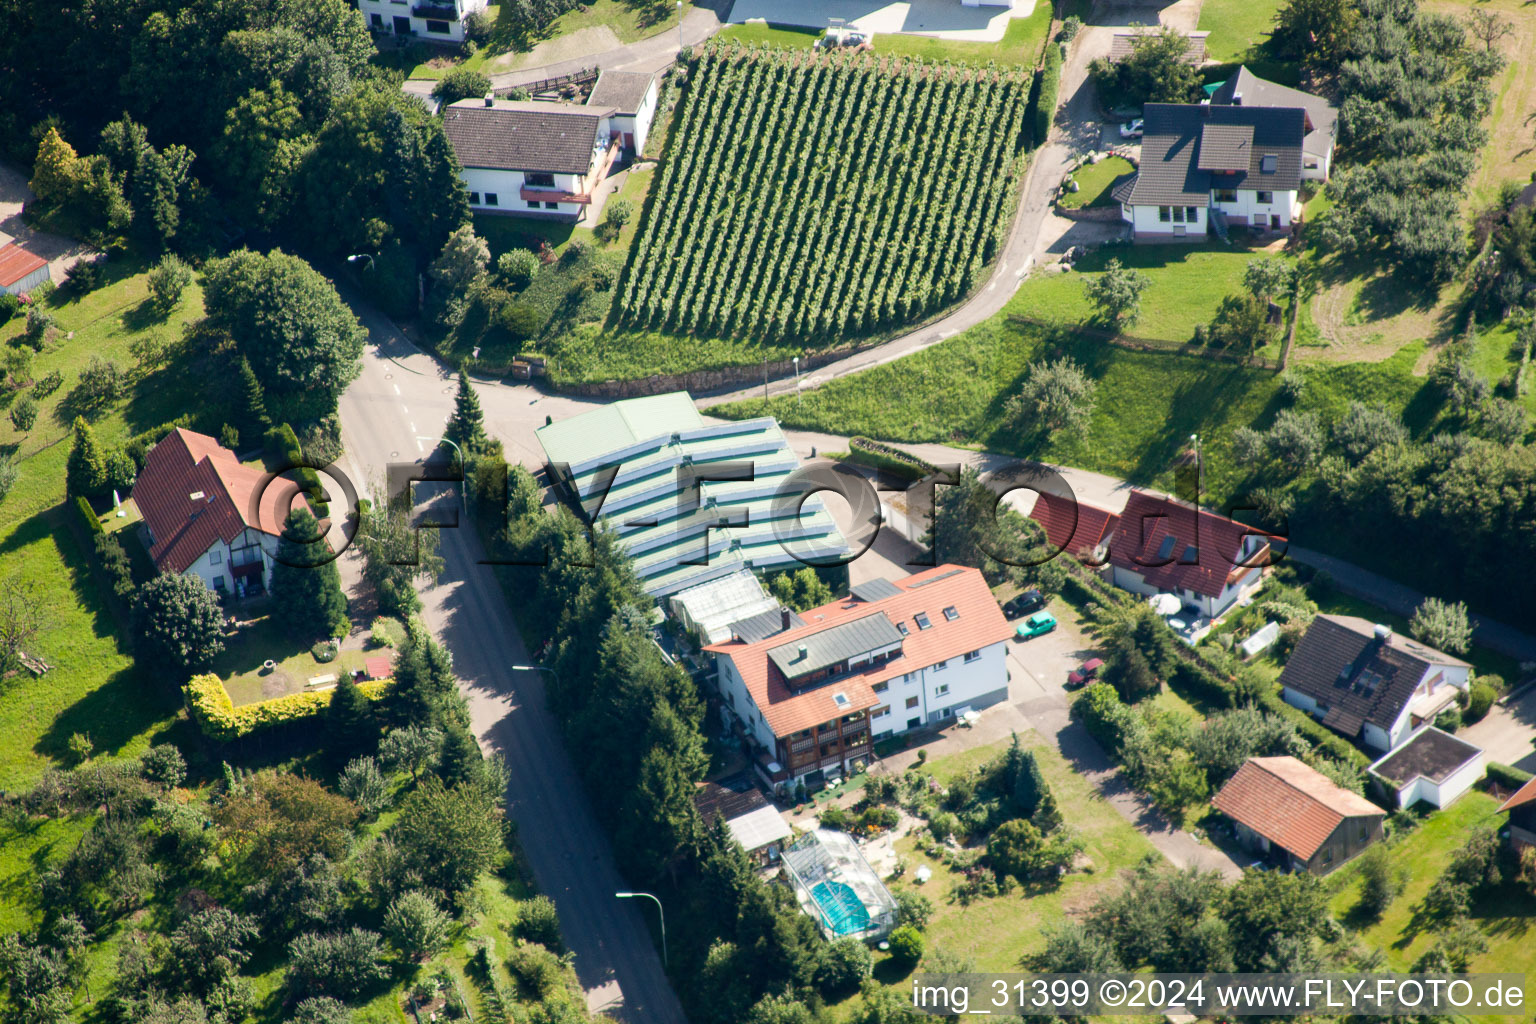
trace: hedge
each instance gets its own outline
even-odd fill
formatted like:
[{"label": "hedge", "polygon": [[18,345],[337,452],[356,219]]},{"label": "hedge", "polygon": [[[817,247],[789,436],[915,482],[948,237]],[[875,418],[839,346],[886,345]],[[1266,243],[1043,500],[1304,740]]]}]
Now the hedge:
[{"label": "hedge", "polygon": [[103,527],[88,500],[83,496],[76,495],[75,506],[84,526],[89,534],[98,535],[104,532]]},{"label": "hedge", "polygon": [[329,513],[328,504],[319,498],[325,493],[318,473],[314,469],[304,465],[302,448],[292,427],[284,422],[269,429],[264,438],[267,450],[287,468],[292,468],[299,487],[310,497],[315,515],[319,518],[325,518]]},{"label": "hedge", "polygon": [[[186,704],[193,719],[205,735],[218,742],[228,742],[274,726],[301,721],[317,716],[328,707],[334,690],[296,693],[266,701],[235,707],[224,686],[217,676],[205,674],[193,678],[185,687]],[[369,680],[356,685],[369,700],[381,699],[389,680]]]},{"label": "hedge", "polygon": [[916,480],[937,472],[937,468],[928,462],[901,450],[864,437],[855,436],[850,439],[849,460],[878,469],[882,469],[906,478]]},{"label": "hedge", "polygon": [[1286,718],[1294,724],[1305,738],[1312,742],[1318,751],[1339,761],[1356,765],[1361,768],[1367,767],[1372,761],[1359,748],[1321,724],[1309,714],[1285,702],[1277,691],[1266,690],[1260,695],[1260,703],[1264,709]]},{"label": "hedge", "polygon": [[1034,136],[1033,141],[1035,146],[1042,146],[1048,137],[1051,124],[1053,120],[1058,98],[1062,59],[1060,45],[1046,45],[1042,67],[1037,73],[1036,86],[1032,96],[1033,102],[1032,121]]},{"label": "hedge", "polygon": [[1518,789],[1522,787],[1533,778],[1532,774],[1516,767],[1496,762],[1487,762],[1486,767],[1486,776],[1488,781],[1497,783],[1504,788],[1513,789]]}]

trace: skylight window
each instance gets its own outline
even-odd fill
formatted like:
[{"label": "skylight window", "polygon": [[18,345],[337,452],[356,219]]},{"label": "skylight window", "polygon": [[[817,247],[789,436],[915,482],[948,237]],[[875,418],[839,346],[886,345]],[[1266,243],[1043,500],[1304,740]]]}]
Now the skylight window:
[{"label": "skylight window", "polygon": [[1275,173],[1277,169],[1278,157],[1274,154],[1266,154],[1261,159],[1261,173]]},{"label": "skylight window", "polygon": [[943,613],[947,621],[956,621],[959,617],[959,613],[956,607],[952,605],[944,607]]},{"label": "skylight window", "polygon": [[909,635],[909,629],[905,622],[896,622],[896,626],[899,632],[904,636]]},{"label": "skylight window", "polygon": [[1195,564],[1198,560],[1198,551],[1196,545],[1187,545],[1184,550],[1180,560],[1183,564]]},{"label": "skylight window", "polygon": [[1167,535],[1162,540],[1160,544],[1157,556],[1160,559],[1168,559],[1171,555],[1176,539],[1173,535]]},{"label": "skylight window", "polygon": [[836,692],[833,696],[834,701],[839,709],[843,709],[850,705],[850,701],[847,695],[842,692]]},{"label": "skylight window", "polygon": [[932,624],[926,612],[918,612],[913,616],[920,630],[926,630],[930,628]]}]

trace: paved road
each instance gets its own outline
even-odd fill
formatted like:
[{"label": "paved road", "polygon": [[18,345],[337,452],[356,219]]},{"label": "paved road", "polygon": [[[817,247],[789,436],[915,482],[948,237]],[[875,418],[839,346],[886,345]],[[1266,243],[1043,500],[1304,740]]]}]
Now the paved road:
[{"label": "paved road", "polygon": [[[477,563],[485,557],[476,535],[466,526],[441,532],[441,548],[447,569],[438,585],[423,591],[424,619],[453,653],[455,670],[470,707],[472,725],[484,749],[506,756],[512,775],[507,795],[508,815],[518,826],[518,839],[539,888],[557,902],[565,942],[576,954],[575,966],[591,1008],[632,1024],[683,1024],[685,1017],[664,973],[637,901],[616,901],[612,893],[628,888],[616,868],[608,838],[597,822],[546,703],[542,674],[508,668],[530,661],[501,590],[489,570]],[[382,480],[388,462],[419,458],[418,435],[437,435],[452,404],[452,383],[430,358],[414,351],[388,320],[367,307],[353,304],[371,334],[362,374],[341,399],[340,408],[346,450],[342,466],[358,481]],[[455,507],[454,492],[439,485],[435,506]]]}]

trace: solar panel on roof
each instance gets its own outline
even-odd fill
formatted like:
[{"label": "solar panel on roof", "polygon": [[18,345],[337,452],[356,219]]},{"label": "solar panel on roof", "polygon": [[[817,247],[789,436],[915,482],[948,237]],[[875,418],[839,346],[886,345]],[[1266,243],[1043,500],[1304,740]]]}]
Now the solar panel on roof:
[{"label": "solar panel on roof", "polygon": [[966,570],[962,568],[955,568],[926,579],[915,582],[908,585],[908,589],[915,589],[953,576],[961,573]]}]

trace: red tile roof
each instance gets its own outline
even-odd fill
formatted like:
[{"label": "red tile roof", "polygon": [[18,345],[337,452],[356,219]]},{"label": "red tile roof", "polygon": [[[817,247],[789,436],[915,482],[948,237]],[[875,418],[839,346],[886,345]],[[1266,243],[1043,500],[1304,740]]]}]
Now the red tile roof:
[{"label": "red tile roof", "polygon": [[1052,548],[1074,556],[1084,552],[1091,552],[1107,537],[1113,533],[1120,517],[1105,510],[1060,496],[1040,493],[1030,514],[1031,518],[1042,525]]},{"label": "red tile roof", "polygon": [[[1263,549],[1268,546],[1268,536],[1243,524],[1201,509],[1197,519],[1192,508],[1172,499],[1142,491],[1133,491],[1113,530],[1109,559],[1114,566],[1140,574],[1148,584],[1164,591],[1187,590],[1210,597],[1218,597],[1226,585],[1252,567],[1264,564]],[[1260,537],[1246,558],[1240,554],[1246,536]],[[1194,554],[1188,559],[1184,554],[1193,546]]]},{"label": "red tile roof", "polygon": [[[217,541],[232,542],[246,527],[279,536],[291,501],[298,493],[297,485],[281,479],[262,489],[265,472],[241,464],[234,453],[209,436],[178,427],[152,448],[132,490],[134,500],[155,541],[149,554],[162,571],[183,573]],[[255,507],[259,489],[260,509]]]},{"label": "red tile roof", "polygon": [[1294,757],[1251,757],[1211,800],[1214,806],[1229,817],[1305,861],[1310,859],[1344,819],[1363,816],[1385,817],[1385,811],[1359,795],[1342,788]]},{"label": "red tile roof", "polygon": [[1536,801],[1536,777],[1525,783],[1522,787],[1508,798],[1497,810],[1502,811],[1507,811]]},{"label": "red tile roof", "polygon": [[392,674],[392,659],[388,656],[376,656],[365,659],[365,672],[370,680],[380,680],[390,678]]},{"label": "red tile roof", "polygon": [[[704,649],[732,659],[761,715],[777,737],[784,737],[880,703],[871,685],[1007,640],[1013,633],[979,570],[952,565],[942,565],[893,582],[899,593],[873,601],[845,598],[799,614],[806,624],[753,643],[732,641],[709,645]],[[794,694],[770,666],[768,651],[876,612],[883,613],[893,624],[905,622],[908,630],[899,657]],[[920,630],[913,617],[925,611],[932,627]],[[849,704],[840,707],[833,698],[836,693],[846,694]],[[952,605],[959,616],[950,621],[942,611]]]},{"label": "red tile roof", "polygon": [[0,248],[0,287],[7,287],[21,280],[41,267],[46,266],[48,261],[13,242]]}]

